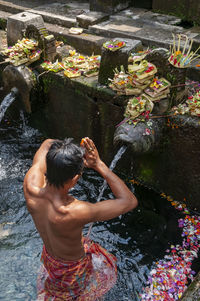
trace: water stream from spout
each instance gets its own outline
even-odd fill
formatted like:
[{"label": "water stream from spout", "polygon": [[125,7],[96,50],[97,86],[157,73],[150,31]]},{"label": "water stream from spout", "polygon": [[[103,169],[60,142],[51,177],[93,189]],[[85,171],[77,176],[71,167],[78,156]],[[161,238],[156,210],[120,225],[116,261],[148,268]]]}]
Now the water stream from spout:
[{"label": "water stream from spout", "polygon": [[15,91],[11,91],[10,93],[6,95],[2,102],[0,106],[0,122],[1,122],[9,106],[13,103],[16,98],[16,93]]},{"label": "water stream from spout", "polygon": [[[122,146],[118,151],[114,158],[113,159],[109,167],[112,171],[114,169],[117,163],[124,153],[126,151],[127,147],[128,146]],[[102,198],[104,192],[107,186],[107,183],[105,179],[102,185],[99,190],[99,194],[97,200],[98,203]],[[89,227],[88,233],[87,236],[88,237],[90,236],[93,224],[92,222]]]}]

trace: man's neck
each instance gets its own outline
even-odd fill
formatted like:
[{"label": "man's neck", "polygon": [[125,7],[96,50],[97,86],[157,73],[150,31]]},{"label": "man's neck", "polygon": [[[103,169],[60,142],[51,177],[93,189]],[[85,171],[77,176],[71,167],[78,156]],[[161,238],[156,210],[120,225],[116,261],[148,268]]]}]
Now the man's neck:
[{"label": "man's neck", "polygon": [[64,187],[62,187],[58,188],[53,185],[51,185],[47,184],[45,188],[47,192],[51,195],[53,199],[59,199],[65,201],[66,201],[70,198],[69,197],[68,193],[70,188],[69,185],[65,184]]}]

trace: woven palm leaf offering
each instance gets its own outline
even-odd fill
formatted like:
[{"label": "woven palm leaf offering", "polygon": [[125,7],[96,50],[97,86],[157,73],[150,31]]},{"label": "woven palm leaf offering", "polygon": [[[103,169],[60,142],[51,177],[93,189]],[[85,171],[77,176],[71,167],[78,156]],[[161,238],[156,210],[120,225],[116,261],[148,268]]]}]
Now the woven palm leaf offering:
[{"label": "woven palm leaf offering", "polygon": [[126,45],[127,44],[123,41],[115,40],[116,41],[111,40],[106,42],[103,45],[104,48],[109,50],[113,52],[114,52],[120,49]]},{"label": "woven palm leaf offering", "polygon": [[167,98],[169,97],[170,91],[171,83],[164,78],[159,78],[161,79],[155,78],[154,78],[152,83],[150,85],[144,92],[148,95],[151,100],[152,101],[156,102],[162,99]]},{"label": "woven palm leaf offering", "polygon": [[190,96],[187,101],[183,104],[179,104],[178,106],[172,108],[172,110],[175,114],[179,114],[183,115],[186,114],[190,114],[191,116],[195,116],[200,117],[200,89],[194,96]]},{"label": "woven palm leaf offering", "polygon": [[[133,63],[128,65],[128,71],[130,75],[129,80],[129,84],[126,90],[126,94],[129,95],[136,95],[136,96],[142,93],[144,89],[145,89],[149,86],[152,81],[154,76],[157,72],[157,70],[156,66],[150,63],[145,60],[136,59]],[[138,93],[134,93],[136,89],[137,89]],[[133,91],[133,93],[130,92]]]},{"label": "woven palm leaf offering", "polygon": [[18,42],[14,45],[7,48],[1,51],[1,54],[6,57],[5,61],[9,62],[15,66],[18,66],[22,64],[29,64],[39,59],[42,52],[38,47],[38,41],[32,39],[24,38],[22,40],[18,40]]},{"label": "woven palm leaf offering", "polygon": [[90,77],[98,75],[100,66],[101,56],[99,55],[93,55],[89,57],[87,57],[87,67],[85,71],[84,70],[84,74],[86,77]]},{"label": "woven palm leaf offering", "polygon": [[101,57],[100,55],[84,56],[79,54],[75,52],[72,52],[70,56],[63,58],[63,61],[62,61],[65,72],[66,70],[68,71],[63,73],[68,77],[77,77],[83,75],[87,77],[95,76],[98,74],[99,70]]},{"label": "woven palm leaf offering", "polygon": [[149,99],[147,95],[143,94],[142,95],[138,97],[134,97],[130,99],[129,99],[125,112],[124,116],[126,117],[126,121],[130,124],[134,124],[135,125],[139,122],[144,122],[149,119],[149,115],[152,111],[154,106],[153,102]]},{"label": "woven palm leaf offering", "polygon": [[123,66],[121,66],[120,68],[120,72],[117,68],[114,70],[114,78],[108,80],[112,83],[108,85],[110,88],[117,92],[117,94],[121,95],[125,95],[127,93],[125,92],[128,82],[129,84],[129,75],[127,74],[126,73]]},{"label": "woven palm leaf offering", "polygon": [[147,50],[136,52],[138,53],[131,53],[130,57],[129,55],[128,63],[139,62],[145,59],[146,55],[152,51],[148,49]]},{"label": "woven palm leaf offering", "polygon": [[69,78],[73,78],[80,77],[82,75],[80,70],[77,68],[69,68],[68,70],[67,68],[64,72],[64,75]]},{"label": "woven palm leaf offering", "polygon": [[136,70],[132,72],[131,73],[136,81],[143,83],[144,83],[144,81],[152,79],[153,76],[157,73],[157,69],[155,65],[146,61],[147,60],[142,60],[140,64],[140,69]]},{"label": "woven palm leaf offering", "polygon": [[83,29],[82,28],[78,28],[72,27],[69,29],[69,32],[70,34],[79,35],[83,33]]},{"label": "woven palm leaf offering", "polygon": [[[200,51],[200,47],[194,52],[193,50],[192,52],[193,40],[188,38],[187,36],[179,34],[178,36],[178,40],[176,41],[175,35],[173,33],[173,46],[172,44],[170,48],[170,52],[169,63],[178,68],[186,68],[195,60],[199,58],[200,58],[200,56],[198,53],[199,49]],[[181,42],[184,38],[185,39],[185,43],[182,47],[181,45]]]},{"label": "woven palm leaf offering", "polygon": [[53,63],[49,61],[44,61],[40,66],[47,71],[50,71],[55,72],[55,73],[60,71],[63,70],[63,65],[60,61],[59,63],[57,59],[56,62]]}]

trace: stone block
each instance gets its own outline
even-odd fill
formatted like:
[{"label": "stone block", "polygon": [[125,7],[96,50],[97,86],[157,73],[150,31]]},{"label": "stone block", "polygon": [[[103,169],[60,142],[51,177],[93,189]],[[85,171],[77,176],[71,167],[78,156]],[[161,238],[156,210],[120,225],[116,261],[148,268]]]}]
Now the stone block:
[{"label": "stone block", "polygon": [[102,12],[92,11],[88,14],[84,14],[86,13],[77,16],[77,21],[80,27],[85,28],[87,28],[92,25],[97,24],[101,22],[105,21],[109,19],[109,15],[105,13]]},{"label": "stone block", "polygon": [[128,0],[90,0],[90,10],[93,11],[97,11],[104,12],[110,14],[114,13],[127,8],[129,5],[130,1]]},{"label": "stone block", "polygon": [[185,19],[189,21],[194,21],[200,24],[199,16],[200,12],[200,2],[195,0],[189,0],[191,1],[185,0],[167,0],[169,1],[161,0],[153,0],[153,9],[161,11],[165,13],[172,13],[177,15],[181,18],[185,20]]},{"label": "stone block", "polygon": [[[108,78],[113,78],[114,74],[114,69],[117,68],[120,70],[120,66],[123,65],[126,71],[128,67],[128,59],[130,55],[131,52],[136,52],[142,49],[142,42],[137,40],[123,39],[124,42],[125,40],[126,46],[114,52],[111,51],[103,47],[102,48],[100,69],[99,72],[99,76],[98,80],[100,84],[107,84],[108,82]],[[117,38],[113,40],[123,40],[119,38]]]},{"label": "stone block", "polygon": [[9,46],[14,45],[18,40],[23,38],[23,34],[25,31],[27,27],[27,26],[31,24],[36,26],[37,27],[45,27],[43,19],[40,15],[33,14],[28,12],[23,12],[15,15],[11,15],[8,19],[7,26],[7,42]]}]

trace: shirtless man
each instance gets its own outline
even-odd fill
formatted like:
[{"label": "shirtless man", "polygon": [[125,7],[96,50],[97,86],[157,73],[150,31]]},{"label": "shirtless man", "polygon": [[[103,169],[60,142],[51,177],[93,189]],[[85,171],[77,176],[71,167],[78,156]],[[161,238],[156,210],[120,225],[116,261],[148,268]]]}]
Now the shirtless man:
[{"label": "shirtless man", "polygon": [[[82,238],[82,230],[85,224],[92,222],[109,220],[129,211],[137,206],[137,199],[132,193],[121,179],[110,170],[100,158],[97,150],[92,140],[86,137],[81,147],[75,144],[69,139],[63,140],[65,141],[48,139],[44,141],[34,157],[32,166],[27,173],[24,180],[24,194],[26,199],[27,207],[31,215],[44,244],[42,259],[46,270],[46,281],[39,294],[46,296],[51,296],[53,300],[84,300],[84,297],[77,299],[77,294],[87,296],[88,291],[92,292],[91,285],[86,293],[85,287],[88,286],[89,280],[85,281],[86,278],[91,280],[92,270],[92,253],[97,252],[96,244],[91,249]],[[95,170],[106,180],[116,199],[105,200],[95,204],[78,200],[69,194],[69,190],[74,187],[81,175],[84,166]],[[79,291],[74,283],[78,271],[80,279],[84,279],[78,267],[74,277],[70,274],[73,279],[70,284],[69,278],[61,279],[62,284],[58,289],[58,284],[55,288],[55,282],[58,283],[58,273],[57,266],[69,263],[76,263],[76,267],[80,266],[80,261],[85,268],[84,281],[81,282]],[[62,272],[62,277],[69,277],[68,266],[64,268],[66,273]],[[95,297],[91,297],[92,301],[96,300],[101,294]],[[66,286],[64,292],[63,285],[66,281]],[[102,248],[100,252],[107,252]],[[67,285],[72,285],[69,290]],[[81,261],[86,260],[87,257],[87,263]],[[54,260],[56,264],[52,266]]]}]

